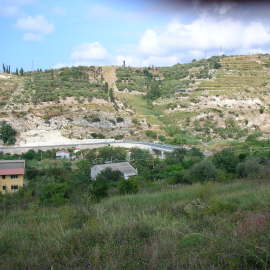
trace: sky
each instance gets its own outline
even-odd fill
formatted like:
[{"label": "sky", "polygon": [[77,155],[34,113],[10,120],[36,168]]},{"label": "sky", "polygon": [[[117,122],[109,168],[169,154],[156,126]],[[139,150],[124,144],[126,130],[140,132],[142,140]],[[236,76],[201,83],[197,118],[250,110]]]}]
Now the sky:
[{"label": "sky", "polygon": [[90,65],[121,65],[124,59],[129,66],[165,66],[223,54],[229,55],[238,54],[268,53],[270,48],[270,20],[268,15],[270,7],[265,1],[248,1],[244,4],[239,1],[214,1],[210,4],[206,1],[197,0],[193,1],[153,0],[144,1],[140,0],[131,1],[117,0],[78,0],[74,1],[62,0],[0,0],[0,63],[10,64],[13,69],[23,66],[24,70],[58,68],[65,66]]}]

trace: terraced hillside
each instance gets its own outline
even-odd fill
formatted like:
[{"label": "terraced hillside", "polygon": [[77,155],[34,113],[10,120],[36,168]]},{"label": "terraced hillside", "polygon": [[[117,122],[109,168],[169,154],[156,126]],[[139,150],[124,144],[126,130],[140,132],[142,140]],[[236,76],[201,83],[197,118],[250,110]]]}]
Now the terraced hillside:
[{"label": "terraced hillside", "polygon": [[60,140],[64,137],[73,138],[116,138],[158,140],[179,144],[199,144],[203,142],[218,142],[226,140],[244,140],[250,135],[263,136],[268,137],[270,132],[269,118],[270,114],[270,55],[251,55],[247,56],[220,56],[184,64],[179,64],[169,67],[150,67],[144,68],[118,67],[82,67],[64,68],[56,70],[38,71],[26,73],[22,76],[0,74],[0,119],[10,122],[18,132],[18,143],[28,142],[33,137],[36,141],[45,139],[51,136]]},{"label": "terraced hillside", "polygon": [[268,122],[270,99],[269,100],[270,86],[269,82],[270,76],[269,62],[270,60],[269,55],[255,55],[253,56],[241,56],[225,57],[221,58],[219,62],[221,66],[218,69],[210,70],[211,75],[211,79],[202,79],[196,80],[192,87],[193,91],[187,94],[178,95],[165,99],[160,99],[155,102],[157,107],[168,106],[164,113],[171,119],[180,119],[175,123],[208,140],[215,138],[221,138],[226,139],[231,138],[238,139],[255,132],[261,132],[266,135],[270,133],[270,127]]}]

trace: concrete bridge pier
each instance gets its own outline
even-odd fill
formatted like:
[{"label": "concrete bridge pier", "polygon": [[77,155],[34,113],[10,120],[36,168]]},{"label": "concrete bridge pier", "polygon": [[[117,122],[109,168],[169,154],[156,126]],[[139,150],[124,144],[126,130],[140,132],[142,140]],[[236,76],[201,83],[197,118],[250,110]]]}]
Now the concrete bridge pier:
[{"label": "concrete bridge pier", "polygon": [[160,159],[164,160],[166,158],[165,151],[161,151]]},{"label": "concrete bridge pier", "polygon": [[149,150],[151,154],[163,160],[163,158],[164,160],[166,156],[166,152],[162,150],[155,149],[151,149]]}]

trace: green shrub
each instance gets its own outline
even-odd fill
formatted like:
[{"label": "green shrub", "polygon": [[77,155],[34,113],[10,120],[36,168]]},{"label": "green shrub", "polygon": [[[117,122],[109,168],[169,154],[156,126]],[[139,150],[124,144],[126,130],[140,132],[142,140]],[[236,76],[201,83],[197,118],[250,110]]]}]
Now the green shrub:
[{"label": "green shrub", "polygon": [[151,130],[146,130],[145,132],[146,136],[151,138],[156,139],[157,137],[157,133]]},{"label": "green shrub", "polygon": [[158,139],[162,142],[166,141],[166,137],[164,135],[160,135],[159,134]]},{"label": "green shrub", "polygon": [[99,173],[96,178],[96,181],[102,181],[115,182],[120,181],[123,177],[123,175],[121,171],[117,170],[113,170],[110,168],[106,168]]},{"label": "green shrub", "polygon": [[136,181],[132,179],[126,180],[124,179],[120,181],[118,186],[119,192],[119,193],[123,195],[124,194],[134,194],[138,192],[138,186],[136,182],[134,182]]},{"label": "green shrub", "polygon": [[16,136],[17,132],[16,131],[11,125],[4,121],[3,120],[0,124],[0,139],[3,140],[4,144],[10,145],[11,144],[15,144],[16,140]]},{"label": "green shrub", "polygon": [[61,205],[67,202],[69,198],[68,193],[68,185],[65,183],[49,183],[42,186],[39,195],[41,205],[57,206]]},{"label": "green shrub", "polygon": [[186,173],[183,169],[183,171],[178,171],[175,175],[171,176],[168,179],[167,177],[166,183],[170,185],[183,184],[191,184],[191,179],[188,177],[186,177]]},{"label": "green shrub", "polygon": [[208,160],[203,160],[193,166],[189,171],[186,177],[190,178],[191,180],[195,182],[200,181],[214,180],[217,178],[217,174],[218,172],[216,168],[212,162]]},{"label": "green shrub", "polygon": [[262,167],[262,166],[259,162],[259,161],[256,157],[252,157],[242,162],[237,165],[236,170],[237,173],[240,178],[253,177],[259,176],[259,172],[261,171]]},{"label": "green shrub", "polygon": [[91,191],[91,193],[95,200],[99,201],[100,200],[108,196],[109,185],[109,181],[107,180],[101,179],[99,180],[93,181]]},{"label": "green shrub", "polygon": [[212,182],[205,182],[207,183],[203,183],[199,188],[196,194],[196,195],[200,201],[204,202],[208,202],[212,197],[213,199],[214,194],[214,190],[215,184]]},{"label": "green shrub", "polygon": [[124,135],[117,135],[113,138],[116,140],[122,140],[124,137]]},{"label": "green shrub", "polygon": [[193,248],[199,246],[204,246],[206,244],[207,240],[205,236],[203,234],[199,233],[188,233],[181,239],[179,244],[179,248]]},{"label": "green shrub", "polygon": [[156,82],[152,82],[154,83],[150,86],[150,88],[147,93],[145,97],[147,99],[151,101],[152,100],[158,99],[161,95],[161,91],[158,84]]},{"label": "green shrub", "polygon": [[125,121],[124,120],[122,117],[117,117],[116,119],[117,123],[121,123]]},{"label": "green shrub", "polygon": [[91,133],[91,136],[96,139],[105,139],[105,136],[103,134],[99,133]]},{"label": "green shrub", "polygon": [[213,161],[214,165],[218,168],[223,169],[230,173],[235,173],[236,171],[236,167],[239,161],[239,159],[237,155],[233,151],[229,149],[226,149],[222,151],[217,153],[213,156]]},{"label": "green shrub", "polygon": [[238,204],[234,202],[225,201],[214,199],[209,203],[208,208],[206,212],[208,214],[213,214],[215,215],[223,213],[231,213],[235,212],[238,208]]}]

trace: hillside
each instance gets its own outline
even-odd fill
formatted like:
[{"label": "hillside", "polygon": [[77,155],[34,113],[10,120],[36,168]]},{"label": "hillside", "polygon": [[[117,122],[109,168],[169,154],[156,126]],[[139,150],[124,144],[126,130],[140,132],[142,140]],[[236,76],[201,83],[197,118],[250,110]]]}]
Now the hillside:
[{"label": "hillside", "polygon": [[[166,141],[170,143],[183,144],[219,143],[224,140],[243,140],[249,135],[263,136],[268,137],[270,132],[269,116],[270,64],[270,55],[249,55],[247,56],[220,56],[184,64],[179,64],[169,67],[132,68],[128,67],[75,67],[25,73],[23,76],[0,74],[0,113],[1,119],[11,123],[18,132],[17,143],[21,144],[56,139],[60,142],[66,138],[88,139],[99,138],[115,138],[157,140]],[[188,91],[176,93],[180,88]]]}]

